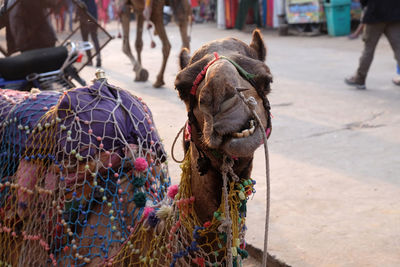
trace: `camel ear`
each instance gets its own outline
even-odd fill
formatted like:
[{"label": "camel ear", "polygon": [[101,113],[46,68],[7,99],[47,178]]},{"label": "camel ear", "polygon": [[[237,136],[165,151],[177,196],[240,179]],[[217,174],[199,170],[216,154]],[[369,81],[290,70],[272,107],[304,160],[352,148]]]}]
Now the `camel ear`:
[{"label": "camel ear", "polygon": [[265,61],[266,55],[266,47],[263,40],[260,30],[256,29],[255,31],[254,29],[252,36],[252,40],[250,46],[253,50],[255,50],[258,59],[262,61]]},{"label": "camel ear", "polygon": [[180,53],[179,57],[179,61],[180,69],[184,69],[189,63],[190,58],[189,51],[187,48],[183,48]]}]

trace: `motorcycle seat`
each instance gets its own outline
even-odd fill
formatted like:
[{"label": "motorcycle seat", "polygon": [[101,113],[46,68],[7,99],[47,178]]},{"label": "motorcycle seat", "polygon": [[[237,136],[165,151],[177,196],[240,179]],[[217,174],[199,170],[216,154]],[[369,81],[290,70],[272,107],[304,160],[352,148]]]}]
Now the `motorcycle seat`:
[{"label": "motorcycle seat", "polygon": [[68,51],[66,47],[62,46],[58,47],[55,47],[38,49],[27,51],[15,56],[3,58],[0,58],[0,76],[6,80],[14,80],[25,79],[27,75],[34,73],[43,73],[52,71],[59,70],[65,61],[68,55]]}]

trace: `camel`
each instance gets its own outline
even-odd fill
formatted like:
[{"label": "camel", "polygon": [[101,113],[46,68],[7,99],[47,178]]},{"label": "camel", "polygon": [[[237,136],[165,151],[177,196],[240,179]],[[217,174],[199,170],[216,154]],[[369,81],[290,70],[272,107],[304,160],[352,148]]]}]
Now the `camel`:
[{"label": "camel", "polygon": [[[147,70],[143,68],[141,54],[143,47],[142,35],[145,19],[144,13],[145,9],[149,20],[153,23],[156,32],[162,43],[162,50],[163,58],[161,68],[153,85],[155,88],[159,88],[165,84],[164,79],[164,74],[171,47],[163,22],[163,14],[164,0],[160,1],[156,0],[128,0],[124,0],[121,11],[121,22],[123,33],[123,51],[128,57],[133,65],[133,69],[136,75],[135,81],[147,81],[149,75]],[[182,47],[190,48],[190,38],[188,34],[189,19],[191,16],[191,8],[189,2],[184,0],[170,0],[169,2],[172,8],[175,20],[178,24],[182,41]],[[137,25],[135,47],[137,54],[137,60],[133,55],[129,43],[131,10],[133,9],[136,17]]]},{"label": "camel", "polygon": [[[267,136],[271,131],[270,106],[267,98],[272,80],[269,68],[263,63],[266,56],[266,49],[260,32],[255,30],[250,46],[234,38],[214,41],[203,46],[190,58],[187,49],[183,50],[180,55],[180,65],[182,69],[177,76],[175,85],[180,97],[185,102],[189,116],[185,134],[186,138],[186,156],[182,168],[182,176],[177,195],[169,194],[169,202],[158,206],[159,210],[151,217],[145,218],[142,224],[134,228],[126,244],[116,256],[108,261],[108,265],[123,266],[237,266],[241,260],[247,256],[244,239],[245,229],[245,218],[247,197],[252,194],[254,182],[250,177],[254,152],[263,142],[263,129],[267,129]],[[241,98],[254,100],[251,109]],[[259,120],[255,120],[252,110],[256,113]]]},{"label": "camel", "polygon": [[[0,195],[0,261],[16,266],[49,266],[237,266],[247,256],[245,238],[246,202],[254,190],[255,181],[250,178],[254,152],[271,132],[270,107],[267,97],[272,79],[269,68],[264,64],[266,49],[260,32],[255,30],[250,45],[233,38],[218,40],[204,45],[190,58],[188,49],[183,49],[179,58],[181,70],[176,77],[175,86],[188,111],[188,121],[184,129],[185,160],[183,161],[180,185],[170,185],[165,153],[148,108],[142,101],[123,90],[108,84],[105,79],[99,79],[93,86],[69,90],[60,96],[47,93],[20,95],[11,92],[0,98],[1,140],[6,148],[19,148],[13,153],[0,153],[6,160],[1,168]],[[28,135],[16,142],[6,138],[19,130]],[[30,105],[35,107],[34,115],[28,115]],[[24,119],[13,119],[23,110]]]}]

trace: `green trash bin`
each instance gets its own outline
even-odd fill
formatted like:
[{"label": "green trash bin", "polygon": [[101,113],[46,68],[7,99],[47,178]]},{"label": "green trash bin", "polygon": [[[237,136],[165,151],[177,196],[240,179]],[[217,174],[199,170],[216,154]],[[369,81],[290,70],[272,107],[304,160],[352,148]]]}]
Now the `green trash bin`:
[{"label": "green trash bin", "polygon": [[334,36],[341,36],[350,34],[351,28],[351,0],[325,0],[324,4],[326,17],[327,22],[328,34]]}]

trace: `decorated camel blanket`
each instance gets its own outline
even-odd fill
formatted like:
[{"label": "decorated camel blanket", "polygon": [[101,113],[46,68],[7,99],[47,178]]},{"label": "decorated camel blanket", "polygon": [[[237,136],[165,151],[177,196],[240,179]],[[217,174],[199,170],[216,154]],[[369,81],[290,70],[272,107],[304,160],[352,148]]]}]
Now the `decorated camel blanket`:
[{"label": "decorated camel blanket", "polygon": [[112,248],[117,248],[124,244],[130,234],[131,227],[141,220],[145,207],[157,204],[164,198],[170,183],[166,161],[166,154],[154,124],[151,112],[145,103],[139,98],[126,91],[108,84],[103,80],[97,80],[93,85],[64,92],[39,92],[33,93],[4,90],[0,90],[0,264],[15,266],[82,266],[89,263],[96,258],[106,259],[112,256]]}]

